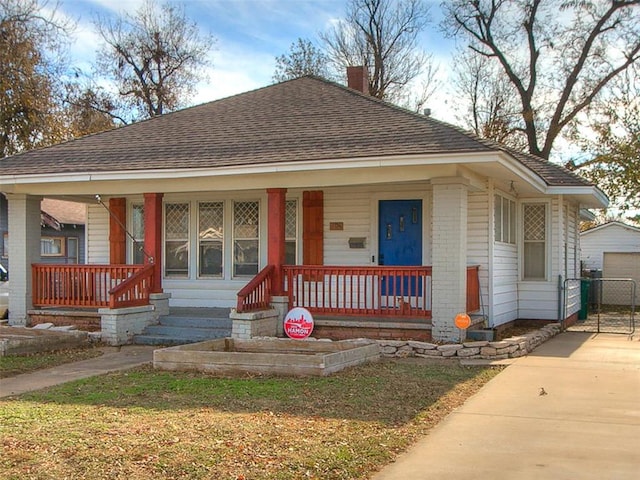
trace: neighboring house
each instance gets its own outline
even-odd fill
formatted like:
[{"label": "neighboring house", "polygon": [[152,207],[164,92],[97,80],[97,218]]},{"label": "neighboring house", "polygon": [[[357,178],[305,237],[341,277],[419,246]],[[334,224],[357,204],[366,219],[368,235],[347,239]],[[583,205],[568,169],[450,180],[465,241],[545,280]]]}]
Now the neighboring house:
[{"label": "neighboring house", "polygon": [[[62,264],[80,264],[85,263],[85,240],[86,204],[80,203],[50,199],[43,199],[40,208],[40,222],[41,226],[40,239],[40,254],[39,263]],[[10,261],[9,248],[8,207],[6,197],[0,193],[0,233],[2,240],[0,247],[0,263],[8,270]]]},{"label": "neighboring house", "polygon": [[[33,257],[22,252],[39,232],[30,216],[42,197],[66,196],[88,203],[87,260],[89,264],[153,263],[154,291],[170,293],[172,306],[261,308],[237,304],[237,294],[243,287],[269,279],[272,294],[289,297],[289,306],[304,306],[322,316],[342,319],[335,323],[336,338],[345,325],[401,327],[411,319],[423,328],[414,336],[446,341],[460,337],[453,320],[459,312],[471,312],[492,328],[520,319],[558,320],[573,316],[579,308],[579,291],[571,293],[565,310],[558,298],[563,279],[579,277],[579,209],[606,207],[607,199],[597,187],[556,164],[483,140],[430,117],[415,114],[363,94],[363,70],[351,68],[348,88],[319,78],[307,76],[147,120],[121,128],[1,160],[0,182],[13,206],[11,222],[25,241],[10,244],[20,262],[12,265],[12,276],[28,278]],[[29,280],[13,290],[10,322],[26,323],[31,295]],[[368,336],[380,330],[362,330]]]},{"label": "neighboring house", "polygon": [[640,228],[625,224],[621,222],[613,221],[595,227],[580,233],[581,249],[581,257],[583,268],[587,270],[599,270],[604,278],[634,279],[636,283],[636,299],[640,302]]}]

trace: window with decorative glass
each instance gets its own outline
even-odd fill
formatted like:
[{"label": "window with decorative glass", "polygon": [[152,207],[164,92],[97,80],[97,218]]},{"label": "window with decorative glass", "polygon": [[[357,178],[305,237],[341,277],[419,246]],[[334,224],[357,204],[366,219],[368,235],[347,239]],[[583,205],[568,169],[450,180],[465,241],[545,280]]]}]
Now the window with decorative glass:
[{"label": "window with decorative glass", "polygon": [[130,239],[131,259],[133,264],[144,264],[144,204],[132,204],[131,209],[131,231],[133,239]]},{"label": "window with decorative glass", "polygon": [[504,243],[515,244],[516,242],[516,202],[498,194],[494,195],[494,233],[495,241]]},{"label": "window with decorative glass", "polygon": [[546,280],[547,246],[547,209],[546,204],[536,203],[534,204],[523,204],[523,280]]},{"label": "window with decorative glass", "polygon": [[224,220],[224,206],[223,202],[201,202],[198,206],[198,273],[200,277],[221,277],[223,274],[223,254],[224,250],[223,246],[224,232],[223,226]]},{"label": "window with decorative glass", "polygon": [[287,200],[285,207],[285,265],[295,265],[297,262],[297,200]]},{"label": "window with decorative glass", "polygon": [[190,212],[189,203],[166,203],[165,208],[165,276],[170,277],[189,277],[189,220]]},{"label": "window with decorative glass", "polygon": [[246,276],[258,274],[259,256],[259,202],[255,201],[250,201],[246,202],[234,202],[233,221],[233,276]]}]

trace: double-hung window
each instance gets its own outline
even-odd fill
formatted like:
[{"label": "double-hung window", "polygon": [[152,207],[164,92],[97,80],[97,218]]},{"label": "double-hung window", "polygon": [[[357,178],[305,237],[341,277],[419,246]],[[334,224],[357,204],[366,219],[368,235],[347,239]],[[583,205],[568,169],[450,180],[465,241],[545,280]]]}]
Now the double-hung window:
[{"label": "double-hung window", "polygon": [[224,202],[200,202],[198,210],[198,273],[199,277],[220,277],[223,275],[224,229]]},{"label": "double-hung window", "polygon": [[297,257],[296,253],[297,249],[297,200],[287,200],[285,207],[285,265],[293,265],[297,264]]},{"label": "double-hung window", "polygon": [[547,206],[543,203],[523,204],[523,280],[545,280],[547,275]]},{"label": "double-hung window", "polygon": [[233,276],[246,276],[258,274],[259,257],[259,202],[255,201],[234,202],[233,237]]},{"label": "double-hung window", "polygon": [[516,244],[516,203],[512,200],[497,194],[494,197],[494,237],[496,242],[512,244]]},{"label": "double-hung window", "polygon": [[190,212],[189,203],[167,203],[165,206],[165,276],[170,277],[180,277],[184,278],[189,276],[189,222]]},{"label": "double-hung window", "polygon": [[144,204],[133,204],[131,207],[131,228],[133,240],[131,240],[131,259],[133,264],[144,264]]}]

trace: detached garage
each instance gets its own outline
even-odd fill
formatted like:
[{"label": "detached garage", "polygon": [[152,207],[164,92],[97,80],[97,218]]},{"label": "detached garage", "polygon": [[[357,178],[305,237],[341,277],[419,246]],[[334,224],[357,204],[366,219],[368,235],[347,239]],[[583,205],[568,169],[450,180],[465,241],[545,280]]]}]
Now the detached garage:
[{"label": "detached garage", "polygon": [[583,268],[587,270],[601,270],[603,278],[630,278],[636,281],[636,305],[640,304],[640,228],[618,222],[609,222],[581,233],[581,257]]}]

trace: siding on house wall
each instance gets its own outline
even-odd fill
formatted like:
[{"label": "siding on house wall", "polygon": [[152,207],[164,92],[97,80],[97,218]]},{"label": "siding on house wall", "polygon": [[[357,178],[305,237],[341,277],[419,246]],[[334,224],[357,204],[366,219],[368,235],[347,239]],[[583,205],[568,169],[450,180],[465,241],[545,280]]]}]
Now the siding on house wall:
[{"label": "siding on house wall", "polygon": [[518,318],[518,258],[516,245],[501,243],[494,243],[493,258],[493,297],[492,326],[497,326],[514,320]]},{"label": "siding on house wall", "polygon": [[86,242],[87,256],[87,263],[100,264],[109,264],[109,215],[105,208],[100,205],[90,204],[87,208]]},{"label": "siding on house wall", "polygon": [[[569,263],[573,255],[570,251],[577,250],[574,246],[577,239],[577,235],[569,233],[565,236],[565,229],[571,230],[577,219],[578,205],[568,202],[561,196],[556,196],[548,203],[547,236],[547,253],[549,257],[547,264],[547,278],[543,281],[520,281],[518,285],[518,318],[526,319],[557,320],[560,313],[560,289],[566,278],[565,273],[572,277],[571,265],[567,263],[567,272],[565,272],[565,239],[568,240],[566,249]],[[575,291],[570,291],[567,309],[568,314],[575,313],[579,308]],[[535,202],[537,199],[527,199],[522,202]],[[565,215],[565,205],[567,206]]]},{"label": "siding on house wall", "polygon": [[640,232],[635,231],[616,224],[611,224],[596,230],[584,232],[580,235],[581,251],[581,258],[584,269],[592,269],[603,270],[603,252],[618,252],[623,253],[636,252],[640,252]]},{"label": "siding on house wall", "polygon": [[489,307],[491,303],[489,297],[490,293],[489,284],[489,243],[490,239],[489,232],[490,225],[489,218],[490,207],[489,196],[488,192],[470,192],[468,198],[467,250],[467,263],[470,265],[480,265],[479,278],[480,282],[482,311],[485,315],[489,315]]},{"label": "siding on house wall", "polygon": [[4,249],[4,237],[8,232],[8,203],[6,197],[2,194],[0,194],[0,258],[2,259],[2,263],[7,267],[8,253]]}]

